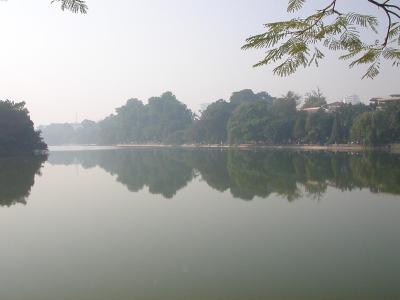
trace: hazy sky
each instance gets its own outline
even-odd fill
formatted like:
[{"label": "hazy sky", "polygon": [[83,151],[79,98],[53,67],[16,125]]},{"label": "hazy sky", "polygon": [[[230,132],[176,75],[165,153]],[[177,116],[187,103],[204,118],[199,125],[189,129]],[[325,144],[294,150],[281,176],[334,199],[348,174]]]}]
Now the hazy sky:
[{"label": "hazy sky", "polygon": [[[36,125],[54,122],[73,122],[77,113],[79,122],[86,118],[97,120],[102,119],[131,98],[147,99],[169,90],[192,109],[198,109],[199,104],[229,97],[232,91],[250,88],[256,91],[266,91],[275,96],[283,94],[290,89],[302,94],[319,86],[331,102],[352,93],[359,94],[364,101],[374,96],[400,93],[399,69],[385,66],[381,76],[374,80],[361,80],[363,69],[348,70],[346,64],[329,57],[318,69],[302,70],[295,75],[287,78],[272,76],[271,67],[253,69],[252,65],[263,55],[263,51],[244,51],[240,49],[246,37],[261,31],[263,23],[286,18],[286,0],[118,0],[88,0],[89,15],[77,15],[61,11],[57,5],[50,5],[50,0],[9,0],[0,2],[0,98],[26,102]],[[352,0],[351,5],[367,10],[371,7],[365,0]],[[309,0],[320,5],[325,1]],[[351,1],[342,0],[346,5]]]}]

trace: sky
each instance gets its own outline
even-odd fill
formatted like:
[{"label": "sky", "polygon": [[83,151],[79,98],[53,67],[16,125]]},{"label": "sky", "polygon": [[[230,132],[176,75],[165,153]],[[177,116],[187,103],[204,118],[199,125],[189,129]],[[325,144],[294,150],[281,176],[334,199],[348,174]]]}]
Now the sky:
[{"label": "sky", "polygon": [[[375,80],[360,80],[366,69],[356,68],[349,70],[346,63],[337,60],[337,54],[329,54],[319,68],[301,69],[294,75],[284,78],[272,75],[272,66],[257,68],[252,67],[264,54],[264,50],[244,51],[240,49],[246,38],[263,30],[262,24],[291,17],[286,11],[287,0],[119,0],[88,0],[89,12],[86,16],[59,10],[58,4],[50,4],[51,0],[1,0],[0,5],[0,98],[26,102],[36,126],[56,122],[73,122],[88,119],[99,121],[112,113],[130,98],[137,98],[144,101],[153,96],[158,96],[167,91],[171,91],[193,110],[198,110],[201,104],[228,98],[233,91],[249,88],[256,92],[265,91],[276,97],[292,90],[302,95],[319,87],[330,102],[338,100],[347,95],[358,94],[364,102],[373,97],[400,93],[399,78],[399,69],[383,64],[382,74]],[[340,1],[338,7],[346,2],[346,9],[356,9],[365,12],[375,12],[365,0]],[[325,1],[310,0],[304,12],[323,5]]]}]

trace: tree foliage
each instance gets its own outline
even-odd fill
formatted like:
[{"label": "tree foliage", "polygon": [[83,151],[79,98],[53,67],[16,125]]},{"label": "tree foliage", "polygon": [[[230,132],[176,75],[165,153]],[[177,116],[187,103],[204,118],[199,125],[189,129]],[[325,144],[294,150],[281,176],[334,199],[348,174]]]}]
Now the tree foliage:
[{"label": "tree foliage", "polygon": [[[381,61],[388,60],[396,67],[400,66],[400,5],[393,4],[394,0],[364,0],[378,9],[384,12],[386,17],[386,28],[382,32],[377,15],[366,15],[355,12],[341,11],[340,5],[345,6],[346,1],[330,0],[327,6],[317,10],[312,14],[305,17],[296,17],[285,21],[273,22],[265,24],[266,31],[248,38],[242,49],[267,49],[266,56],[257,63],[256,67],[265,65],[274,64],[273,73],[280,76],[286,76],[295,72],[301,67],[318,66],[320,61],[325,57],[324,49],[341,52],[340,59],[350,61],[349,67],[365,65],[369,68],[362,78],[374,78],[379,74]],[[287,12],[292,13],[300,11],[307,0],[289,0]],[[363,38],[362,33],[366,31],[374,36],[373,42]]]},{"label": "tree foliage", "polygon": [[61,3],[61,9],[64,10],[68,10],[73,12],[74,13],[79,13],[86,14],[88,10],[88,7],[85,0],[52,0],[51,3]]},{"label": "tree foliage", "polygon": [[202,142],[206,141],[213,144],[226,143],[227,135],[227,125],[230,117],[234,108],[233,104],[221,99],[209,105],[206,110],[202,113],[200,118],[193,127],[191,136],[193,137],[194,142]]},{"label": "tree foliage", "polygon": [[80,144],[97,144],[99,141],[99,126],[96,122],[89,120],[83,120],[80,124],[62,123],[55,123],[45,126],[40,126],[39,129],[41,130],[43,138],[47,144],[52,145]]},{"label": "tree foliage", "polygon": [[228,138],[230,144],[239,144],[244,143],[248,141],[264,141],[266,138],[266,129],[267,129],[271,114],[270,113],[270,106],[272,105],[267,102],[263,101],[257,101],[252,103],[245,103],[241,105],[237,108],[229,119],[228,126]]},{"label": "tree foliage", "polygon": [[[339,144],[358,143],[366,145],[380,145],[400,141],[400,104],[390,104],[377,109],[373,106],[345,104],[330,109],[311,112],[297,110],[300,96],[290,91],[285,95],[275,98],[264,92],[256,93],[248,89],[232,93],[228,101],[221,99],[211,103],[198,117],[169,91],[158,97],[149,98],[147,105],[137,99],[130,99],[114,113],[98,123],[86,120],[80,124],[53,124],[41,128],[45,140],[50,144],[104,144],[108,145],[119,144],[166,144],[170,145],[191,144],[300,144]],[[367,138],[354,127],[364,131],[372,126],[366,125],[366,120],[361,121],[357,118],[364,112],[379,117],[380,122],[374,122],[372,127],[379,131],[375,139]],[[321,91],[317,91],[307,96],[305,106],[319,106],[326,103]]]},{"label": "tree foliage", "polygon": [[367,145],[377,145],[387,143],[390,141],[390,134],[388,125],[388,121],[384,112],[380,111],[375,112],[365,112],[359,115],[355,120],[351,130],[351,135],[352,139],[360,143]]},{"label": "tree foliage", "polygon": [[371,108],[365,105],[361,104],[355,105],[347,105],[339,108],[334,112],[333,116],[334,120],[333,121],[331,133],[328,143],[331,144],[344,144],[355,140],[351,138],[351,130],[353,126],[354,121],[361,113],[366,112],[371,110]]},{"label": "tree foliage", "polygon": [[132,143],[136,144],[141,143],[183,143],[181,136],[184,136],[184,130],[191,126],[193,119],[193,113],[188,109],[186,105],[176,99],[176,98],[171,92],[167,92],[158,97],[153,97],[148,100],[148,104],[144,105],[139,99],[131,99],[123,106],[116,109],[116,114],[108,117],[99,123],[99,131],[100,143],[105,144],[128,143]]},{"label": "tree foliage", "polygon": [[351,138],[360,143],[367,145],[380,145],[389,143],[400,142],[400,103],[393,103],[391,104],[387,104],[384,108],[373,111],[367,111],[360,114],[358,116],[354,121],[351,131]]},{"label": "tree foliage", "polygon": [[255,93],[250,89],[244,89],[244,90],[233,92],[228,101],[221,99],[209,105],[206,110],[202,112],[200,119],[196,121],[191,132],[192,141],[196,142],[216,144],[226,143],[228,138],[228,123],[234,111],[243,105],[245,105],[259,102],[272,103],[272,97],[266,92]]},{"label": "tree foliage", "polygon": [[329,137],[330,137],[333,123],[333,116],[330,114],[323,111],[317,111],[319,112],[309,114],[306,121],[305,128],[305,142],[312,144],[327,144]]},{"label": "tree foliage", "polygon": [[320,107],[327,104],[326,98],[320,90],[321,89],[316,89],[318,90],[314,90],[307,94],[306,93],[305,101],[302,107],[303,108]]},{"label": "tree foliage", "polygon": [[1,101],[0,99],[0,155],[27,154],[33,154],[35,150],[47,150],[47,145],[43,142],[40,131],[35,131],[33,123],[30,118],[29,113],[24,102],[17,103],[9,100]]}]

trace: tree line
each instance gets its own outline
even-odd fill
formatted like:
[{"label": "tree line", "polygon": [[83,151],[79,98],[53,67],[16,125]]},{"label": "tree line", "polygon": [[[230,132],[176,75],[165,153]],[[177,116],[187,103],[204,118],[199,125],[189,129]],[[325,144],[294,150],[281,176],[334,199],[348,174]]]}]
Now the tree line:
[{"label": "tree line", "polygon": [[[232,93],[228,101],[221,99],[212,103],[198,115],[177,99],[171,92],[167,92],[158,97],[151,97],[146,104],[137,99],[131,99],[112,114],[100,122],[86,120],[79,124],[57,124],[41,127],[45,140],[50,144],[147,144],[151,143],[168,144],[271,144],[342,144],[355,143],[371,146],[397,142],[400,140],[400,104],[390,104],[378,109],[372,105],[359,104],[355,105],[344,103],[331,112],[323,108],[328,103],[320,90],[306,94],[304,104],[300,106],[300,96],[290,90],[285,96],[273,97],[267,92],[254,93],[250,88]],[[298,108],[316,107],[322,107],[312,113]]]}]

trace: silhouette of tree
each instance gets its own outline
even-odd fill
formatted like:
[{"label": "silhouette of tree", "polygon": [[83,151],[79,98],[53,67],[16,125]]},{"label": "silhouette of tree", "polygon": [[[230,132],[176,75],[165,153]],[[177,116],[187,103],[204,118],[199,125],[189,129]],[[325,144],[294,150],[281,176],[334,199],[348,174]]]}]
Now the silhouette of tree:
[{"label": "silhouette of tree", "polygon": [[33,123],[30,118],[29,113],[24,102],[16,103],[8,100],[4,101],[0,101],[0,155],[21,154],[33,154],[35,150],[47,150],[47,145],[43,142],[40,131],[35,131]]}]

